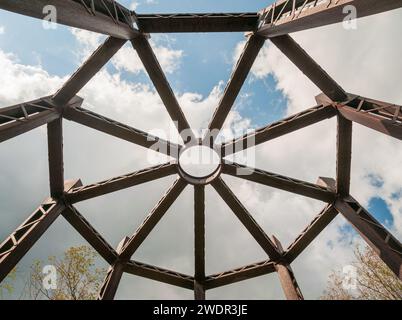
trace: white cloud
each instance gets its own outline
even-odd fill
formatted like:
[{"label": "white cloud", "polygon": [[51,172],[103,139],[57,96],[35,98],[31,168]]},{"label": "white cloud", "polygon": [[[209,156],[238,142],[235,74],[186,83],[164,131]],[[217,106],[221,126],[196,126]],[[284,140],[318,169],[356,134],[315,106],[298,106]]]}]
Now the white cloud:
[{"label": "white cloud", "polygon": [[5,33],[5,27],[0,25],[0,35],[1,35]]}]

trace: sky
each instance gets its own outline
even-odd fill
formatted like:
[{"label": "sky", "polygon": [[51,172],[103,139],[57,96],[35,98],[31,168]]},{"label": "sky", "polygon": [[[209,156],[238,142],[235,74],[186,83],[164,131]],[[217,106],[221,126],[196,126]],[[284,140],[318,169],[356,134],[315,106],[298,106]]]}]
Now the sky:
[{"label": "sky", "polygon": [[[54,93],[106,37],[97,34],[61,26],[54,30],[44,30],[41,21],[0,10],[0,108]],[[349,92],[385,101],[402,104],[400,85],[402,44],[394,39],[402,25],[402,9],[391,12],[358,20],[357,30],[346,30],[339,24],[302,32],[292,35],[321,66]],[[246,40],[244,33],[221,33],[217,34],[187,34],[153,35],[150,40],[156,54],[190,123],[198,129],[206,128]],[[236,136],[315,105],[314,97],[320,91],[276,49],[268,41],[256,61],[225,126],[230,135]],[[170,119],[134,51],[126,44],[111,61],[79,94],[85,99],[84,107],[148,132],[168,130]],[[402,229],[402,192],[401,175],[402,151],[399,141],[354,124],[351,194],[401,241]],[[49,194],[48,182],[46,129],[42,127],[0,144],[0,238],[6,238]],[[331,119],[261,145],[255,148],[255,167],[315,183],[319,176],[335,177],[336,163],[336,120]],[[85,185],[151,166],[146,150],[65,120],[64,125],[65,173],[66,179],[81,178]],[[225,176],[225,180],[268,235],[275,234],[286,248],[325,205],[321,202]],[[131,235],[173,181],[173,176],[78,204],[77,208],[115,248],[124,236]],[[266,256],[211,187],[207,187],[206,218],[206,266],[208,275],[264,260]],[[326,286],[329,274],[353,262],[353,249],[363,242],[342,217],[338,216],[292,265],[305,298],[318,299]],[[188,187],[136,253],[133,259],[193,275],[193,243],[192,188]],[[254,12],[268,6],[267,1],[189,1],[145,0],[133,2],[120,1],[140,13],[209,12]],[[18,265],[22,275],[34,259],[44,259],[50,255],[59,255],[70,246],[86,243],[61,217],[34,246]],[[207,292],[207,299],[284,299],[276,273]],[[117,294],[119,299],[191,299],[193,292],[125,274]],[[163,164],[165,157],[156,157]]]}]

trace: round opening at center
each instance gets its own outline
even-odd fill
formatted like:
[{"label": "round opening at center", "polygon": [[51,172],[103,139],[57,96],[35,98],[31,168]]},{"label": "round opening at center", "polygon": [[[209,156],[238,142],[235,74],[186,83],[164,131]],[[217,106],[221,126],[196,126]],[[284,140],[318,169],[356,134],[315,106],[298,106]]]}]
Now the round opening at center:
[{"label": "round opening at center", "polygon": [[218,169],[220,165],[221,161],[220,157],[216,151],[206,146],[198,145],[197,146],[193,146],[186,149],[182,152],[179,158],[179,163],[180,167],[184,173],[192,177],[197,178],[203,178],[208,177],[214,174]]}]

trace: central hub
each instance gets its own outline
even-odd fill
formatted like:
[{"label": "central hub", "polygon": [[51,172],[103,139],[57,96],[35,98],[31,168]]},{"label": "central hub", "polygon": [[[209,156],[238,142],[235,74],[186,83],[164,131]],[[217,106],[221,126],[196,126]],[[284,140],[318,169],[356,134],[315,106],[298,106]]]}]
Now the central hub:
[{"label": "central hub", "polygon": [[213,181],[220,174],[221,164],[221,158],[219,154],[213,149],[206,146],[200,145],[186,147],[181,153],[179,157],[179,171],[182,177],[190,183],[193,184],[207,184]]}]

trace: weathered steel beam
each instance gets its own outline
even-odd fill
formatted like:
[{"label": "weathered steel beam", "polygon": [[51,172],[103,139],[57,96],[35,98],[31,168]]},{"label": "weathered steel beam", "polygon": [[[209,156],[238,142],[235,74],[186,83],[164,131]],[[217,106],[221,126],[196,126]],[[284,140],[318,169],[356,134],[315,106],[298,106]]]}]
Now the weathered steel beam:
[{"label": "weathered steel beam", "polygon": [[269,260],[249,265],[229,271],[224,272],[217,274],[207,276],[205,285],[206,289],[212,289],[228,285],[242,281],[265,275],[272,273],[276,271],[274,262]]},{"label": "weathered steel beam", "polygon": [[276,174],[234,163],[228,161],[224,161],[222,167],[222,173],[230,175],[250,181],[265,185],[271,187],[294,193],[326,202],[331,202],[335,200],[336,196],[335,192],[323,186],[322,186]]},{"label": "weathered steel beam", "polygon": [[[109,269],[99,293],[98,300],[113,300],[117,291],[122,276],[124,271],[125,266],[125,262],[117,260]],[[129,239],[128,237],[125,237],[119,244],[116,251],[119,255],[121,253],[122,249]]]},{"label": "weathered steel beam", "polygon": [[63,86],[53,97],[54,102],[58,105],[63,105],[69,102],[100,70],[114,55],[122,47],[126,41],[125,40],[109,37],[87,60],[70,78]]},{"label": "weathered steel beam", "polygon": [[261,247],[267,254],[271,260],[277,260],[280,256],[275,245],[262,229],[243,205],[220,177],[212,182],[212,185],[217,192],[241,222],[254,238]]},{"label": "weathered steel beam", "polygon": [[143,64],[149,76],[161,98],[171,118],[175,124],[182,138],[185,143],[191,139],[195,142],[195,137],[185,116],[160,65],[148,40],[143,36],[131,40],[131,42]]},{"label": "weathered steel beam", "polygon": [[194,239],[195,267],[194,294],[195,300],[205,300],[205,291],[203,283],[205,282],[205,187],[200,185],[201,186],[194,186]]},{"label": "weathered steel beam", "polygon": [[313,0],[280,0],[264,10],[261,14],[265,23],[260,28],[258,33],[267,37],[274,37],[290,33],[318,27],[341,22],[352,12],[350,8],[355,8],[356,18],[368,16],[396,9],[402,7],[402,0],[339,0],[335,1],[331,0],[323,0],[319,1]]},{"label": "weathered steel beam", "polygon": [[140,33],[133,27],[134,23],[134,19],[133,15],[130,11],[114,1],[108,0],[2,0],[0,3],[0,9],[6,10],[32,17],[40,19],[46,19],[49,14],[48,6],[52,6],[56,9],[55,14],[55,21],[50,21],[60,24],[96,32],[123,39],[132,39]]},{"label": "weathered steel beam", "polygon": [[50,97],[46,97],[36,100],[0,109],[0,142],[2,142],[46,124],[59,118],[60,114],[58,110],[51,101]]},{"label": "weathered steel beam", "polygon": [[[205,141],[213,143],[218,132],[222,127],[249,73],[265,41],[265,39],[256,35],[251,35],[248,40],[235,68],[227,85],[223,96],[218,105],[210,122],[209,127],[210,133],[205,137]],[[210,141],[210,139],[214,140]]]},{"label": "weathered steel beam", "polygon": [[187,14],[137,14],[137,21],[139,30],[144,33],[163,33],[204,32],[239,32],[256,31],[257,29],[259,17],[257,13],[207,13]]},{"label": "weathered steel beam", "polygon": [[185,188],[187,184],[182,178],[178,178],[171,187],[162,198],[149,214],[141,225],[131,237],[124,247],[120,256],[120,259],[128,261],[145,239],[151,232],[161,219],[173,203],[179,196]]},{"label": "weathered steel beam", "polygon": [[109,244],[91,225],[78,211],[74,206],[68,205],[62,214],[63,216],[74,228],[98,253],[101,257],[111,265],[115,263],[118,257],[117,252]]},{"label": "weathered steel beam", "polygon": [[74,203],[83,201],[121,190],[169,176],[177,173],[176,163],[172,162],[160,165],[138,171],[125,175],[106,180],[101,182],[71,189],[65,196],[66,200],[71,203]]},{"label": "weathered steel beam", "polygon": [[[289,263],[288,263],[282,259],[275,264],[275,268],[278,274],[283,291],[287,300],[304,300],[301,290],[298,284],[293,271]],[[279,240],[275,237],[272,238],[277,247],[281,255],[283,255],[284,251],[282,246]]]},{"label": "weathered steel beam", "polygon": [[[40,205],[38,209],[15,230],[4,242],[0,244],[0,282],[4,279],[20,260],[46,231],[62,212],[65,208],[64,202],[57,202],[52,199],[47,199]],[[70,184],[66,184],[66,190],[67,190],[77,184],[79,182],[75,182]]]},{"label": "weathered steel beam", "polygon": [[135,261],[129,261],[125,266],[124,271],[130,274],[146,278],[168,284],[191,290],[194,290],[194,278],[190,276],[186,275],[173,271],[168,270],[154,266],[142,263]]},{"label": "weathered steel beam", "polygon": [[332,100],[341,102],[347,100],[347,95],[340,85],[337,84],[335,80],[330,77],[303,49],[288,35],[285,35],[277,37],[271,39],[275,46],[287,56],[314,84]]},{"label": "weathered steel beam", "polygon": [[337,114],[336,109],[332,106],[327,106],[319,105],[271,124],[241,137],[228,142],[222,145],[222,155],[226,156],[255,146],[276,138],[314,124],[323,120],[331,118]]},{"label": "weathered steel beam", "polygon": [[402,140],[402,106],[397,105],[375,100],[362,97],[355,96],[347,102],[336,104],[337,108],[341,115],[347,119],[400,140]]},{"label": "weathered steel beam", "polygon": [[312,242],[316,238],[333,220],[338,214],[335,208],[330,204],[325,207],[313,220],[294,241],[287,249],[284,254],[284,259],[289,263],[293,262]]},{"label": "weathered steel beam", "polygon": [[50,193],[52,197],[56,199],[62,196],[64,192],[64,174],[63,151],[63,133],[62,118],[60,117],[47,124],[48,150],[49,176],[50,186]]},{"label": "weathered steel beam", "polygon": [[378,255],[384,262],[395,274],[402,281],[402,244],[371,215],[353,198],[349,196],[345,198],[339,198],[335,203],[335,209],[346,218],[367,243]]},{"label": "weathered steel beam", "polygon": [[131,142],[136,144],[173,157],[178,158],[181,146],[164,140],[146,133],[142,131],[90,111],[83,108],[78,107],[76,108],[65,108],[63,115],[63,117],[67,119],[89,127],[102,132],[126,141]]}]

